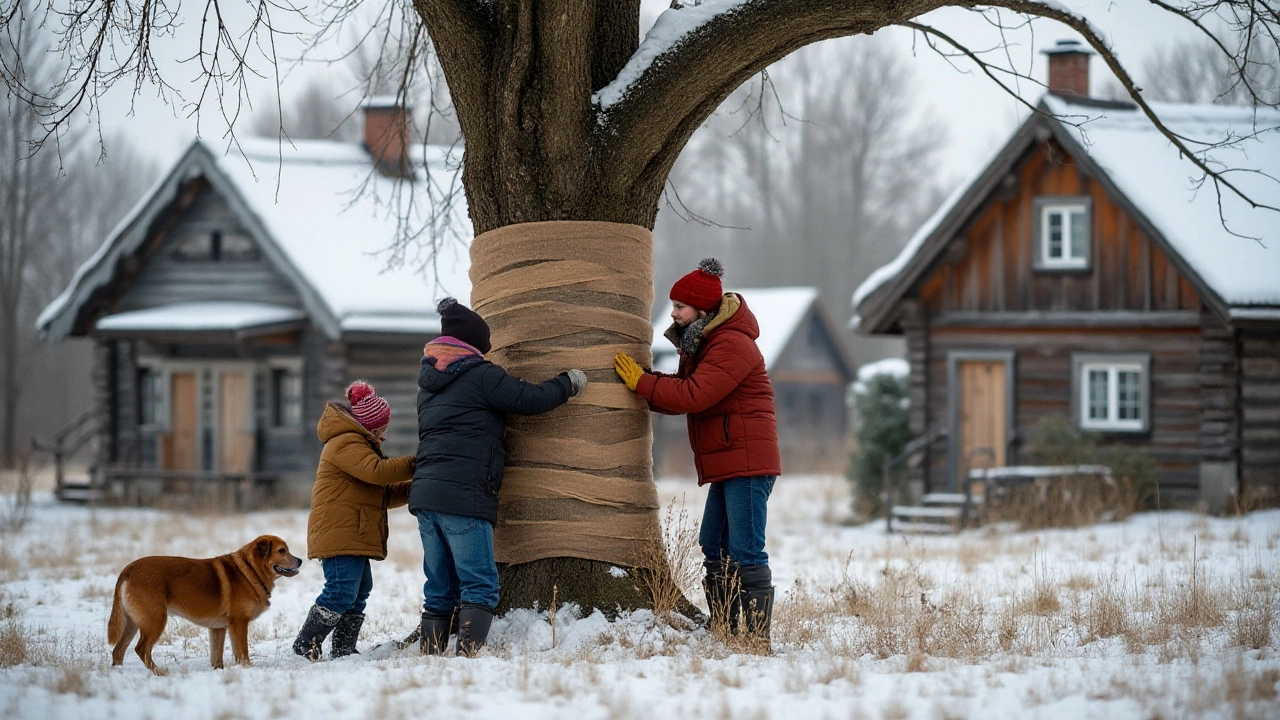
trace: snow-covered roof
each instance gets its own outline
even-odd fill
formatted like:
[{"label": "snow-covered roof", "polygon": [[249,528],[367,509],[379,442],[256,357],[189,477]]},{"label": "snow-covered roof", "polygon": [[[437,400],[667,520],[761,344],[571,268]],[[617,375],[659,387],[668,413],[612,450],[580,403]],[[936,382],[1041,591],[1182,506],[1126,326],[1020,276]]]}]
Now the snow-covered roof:
[{"label": "snow-covered roof", "polygon": [[[1217,194],[1210,183],[1198,183],[1203,173],[1162,135],[1139,108],[1125,104],[1070,101],[1049,93],[1042,101],[1042,108],[1052,115],[1047,121],[1054,133],[1090,161],[1196,276],[1188,278],[1229,306],[1280,306],[1280,213],[1252,207],[1226,188]],[[1172,131],[1195,142],[1220,142],[1229,137],[1243,137],[1238,143],[1212,150],[1213,167],[1230,168],[1229,179],[1254,200],[1280,207],[1280,131],[1280,111],[1244,107],[1151,103],[1153,110]],[[899,278],[935,234],[958,213],[966,211],[975,185],[1001,163],[1012,158],[1009,151],[1032,123],[1044,122],[1041,115],[1033,115],[1004,147],[968,181],[960,185],[913,236],[895,259],[870,274],[852,296],[855,310],[880,288]]]},{"label": "snow-covered roof", "polygon": [[[1130,202],[1138,208],[1178,254],[1229,305],[1280,305],[1280,212],[1255,208],[1226,188],[1216,193],[1210,182],[1198,185],[1203,174],[1164,137],[1140,110],[1106,110],[1100,115],[1097,108],[1075,104],[1049,94],[1043,104],[1062,121],[1062,127],[1078,141]],[[1232,106],[1151,103],[1153,110],[1172,131],[1189,140],[1193,150],[1196,142],[1215,143],[1232,136],[1258,135],[1212,151],[1213,167],[1232,169],[1227,178],[1249,196],[1274,207],[1280,204],[1280,111]],[[1081,121],[1083,116],[1091,119],[1079,127],[1068,123]]]},{"label": "snow-covered roof", "polygon": [[[292,146],[272,140],[241,138],[240,146],[226,153],[199,139],[106,240],[101,248],[81,267],[66,290],[41,313],[36,327],[56,338],[70,333],[79,306],[98,288],[111,281],[117,260],[137,250],[152,219],[174,200],[183,181],[203,174],[239,213],[266,254],[294,282],[314,323],[333,338],[346,331],[415,332],[439,331],[435,302],[446,294],[466,298],[470,293],[468,245],[472,232],[457,170],[459,159],[446,148],[418,145],[410,154],[420,164],[411,185],[374,172],[371,158],[359,145],[325,140],[295,141]],[[389,253],[404,215],[409,229],[430,228],[424,235],[436,238],[435,259],[428,261],[413,249],[399,263],[390,263]]]},{"label": "snow-covered roof", "polygon": [[[760,328],[760,336],[756,342],[764,358],[767,370],[773,367],[818,296],[818,289],[811,287],[780,287],[776,288],[730,288],[743,297],[748,307],[756,317]],[[671,326],[670,315],[673,305],[667,299],[655,323],[652,350],[654,357],[654,370],[671,373],[678,369],[678,359],[675,349],[663,334]]]},{"label": "snow-covered roof", "polygon": [[177,331],[184,332],[207,331],[237,331],[251,328],[305,320],[305,313],[295,308],[262,303],[240,302],[185,302],[115,314],[100,318],[95,324],[96,329],[102,331]]}]

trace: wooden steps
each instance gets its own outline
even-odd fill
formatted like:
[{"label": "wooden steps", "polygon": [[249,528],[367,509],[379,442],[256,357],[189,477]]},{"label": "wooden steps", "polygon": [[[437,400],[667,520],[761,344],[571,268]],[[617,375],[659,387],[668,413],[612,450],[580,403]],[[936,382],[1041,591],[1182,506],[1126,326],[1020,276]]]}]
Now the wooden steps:
[{"label": "wooden steps", "polygon": [[[944,534],[958,532],[967,519],[965,510],[966,498],[963,493],[932,493],[922,496],[921,505],[896,505],[891,508],[892,521],[890,527],[892,532],[931,534]],[[969,499],[969,517],[973,517],[975,509],[980,509],[983,501],[981,495]]]},{"label": "wooden steps", "polygon": [[87,480],[80,482],[66,482],[57,490],[56,495],[60,501],[78,503],[92,503],[100,501],[103,496],[102,489],[92,485]]}]

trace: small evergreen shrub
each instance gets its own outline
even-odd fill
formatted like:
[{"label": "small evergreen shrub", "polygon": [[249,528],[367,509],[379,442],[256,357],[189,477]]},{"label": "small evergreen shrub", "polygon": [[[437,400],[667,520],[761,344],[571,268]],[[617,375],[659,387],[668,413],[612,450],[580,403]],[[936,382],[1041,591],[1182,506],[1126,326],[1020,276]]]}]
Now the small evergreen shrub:
[{"label": "small evergreen shrub", "polygon": [[[857,422],[855,436],[858,446],[851,458],[848,477],[853,486],[853,510],[856,516],[865,520],[880,515],[883,510],[881,496],[883,489],[882,465],[885,459],[899,456],[911,438],[908,414],[908,377],[881,372],[854,385],[853,400]],[[902,468],[898,467],[898,483],[903,483]]]}]

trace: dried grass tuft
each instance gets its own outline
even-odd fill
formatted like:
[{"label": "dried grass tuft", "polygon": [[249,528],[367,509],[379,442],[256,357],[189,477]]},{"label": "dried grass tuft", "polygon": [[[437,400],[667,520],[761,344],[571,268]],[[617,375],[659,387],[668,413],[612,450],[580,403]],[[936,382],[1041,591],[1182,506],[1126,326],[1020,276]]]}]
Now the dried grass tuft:
[{"label": "dried grass tuft", "polygon": [[12,667],[26,663],[29,658],[28,629],[15,617],[8,617],[0,626],[0,668]]}]

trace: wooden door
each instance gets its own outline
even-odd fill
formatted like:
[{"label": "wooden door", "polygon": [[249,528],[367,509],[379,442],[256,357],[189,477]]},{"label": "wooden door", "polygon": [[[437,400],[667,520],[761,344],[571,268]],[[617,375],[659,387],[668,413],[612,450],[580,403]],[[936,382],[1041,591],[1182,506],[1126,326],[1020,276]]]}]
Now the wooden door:
[{"label": "wooden door", "polygon": [[175,372],[171,374],[170,389],[170,433],[166,435],[162,455],[162,465],[164,469],[189,471],[198,469],[198,427],[199,423],[198,402],[198,380],[195,372]]},{"label": "wooden door", "polygon": [[252,401],[250,376],[248,371],[243,370],[219,372],[218,471],[232,473],[244,473],[250,471],[253,459],[254,443],[251,420]]},{"label": "wooden door", "polygon": [[1006,363],[1000,360],[960,361],[957,372],[960,394],[958,425],[961,473],[966,473],[972,467],[998,467],[1006,465],[1007,403]]}]

